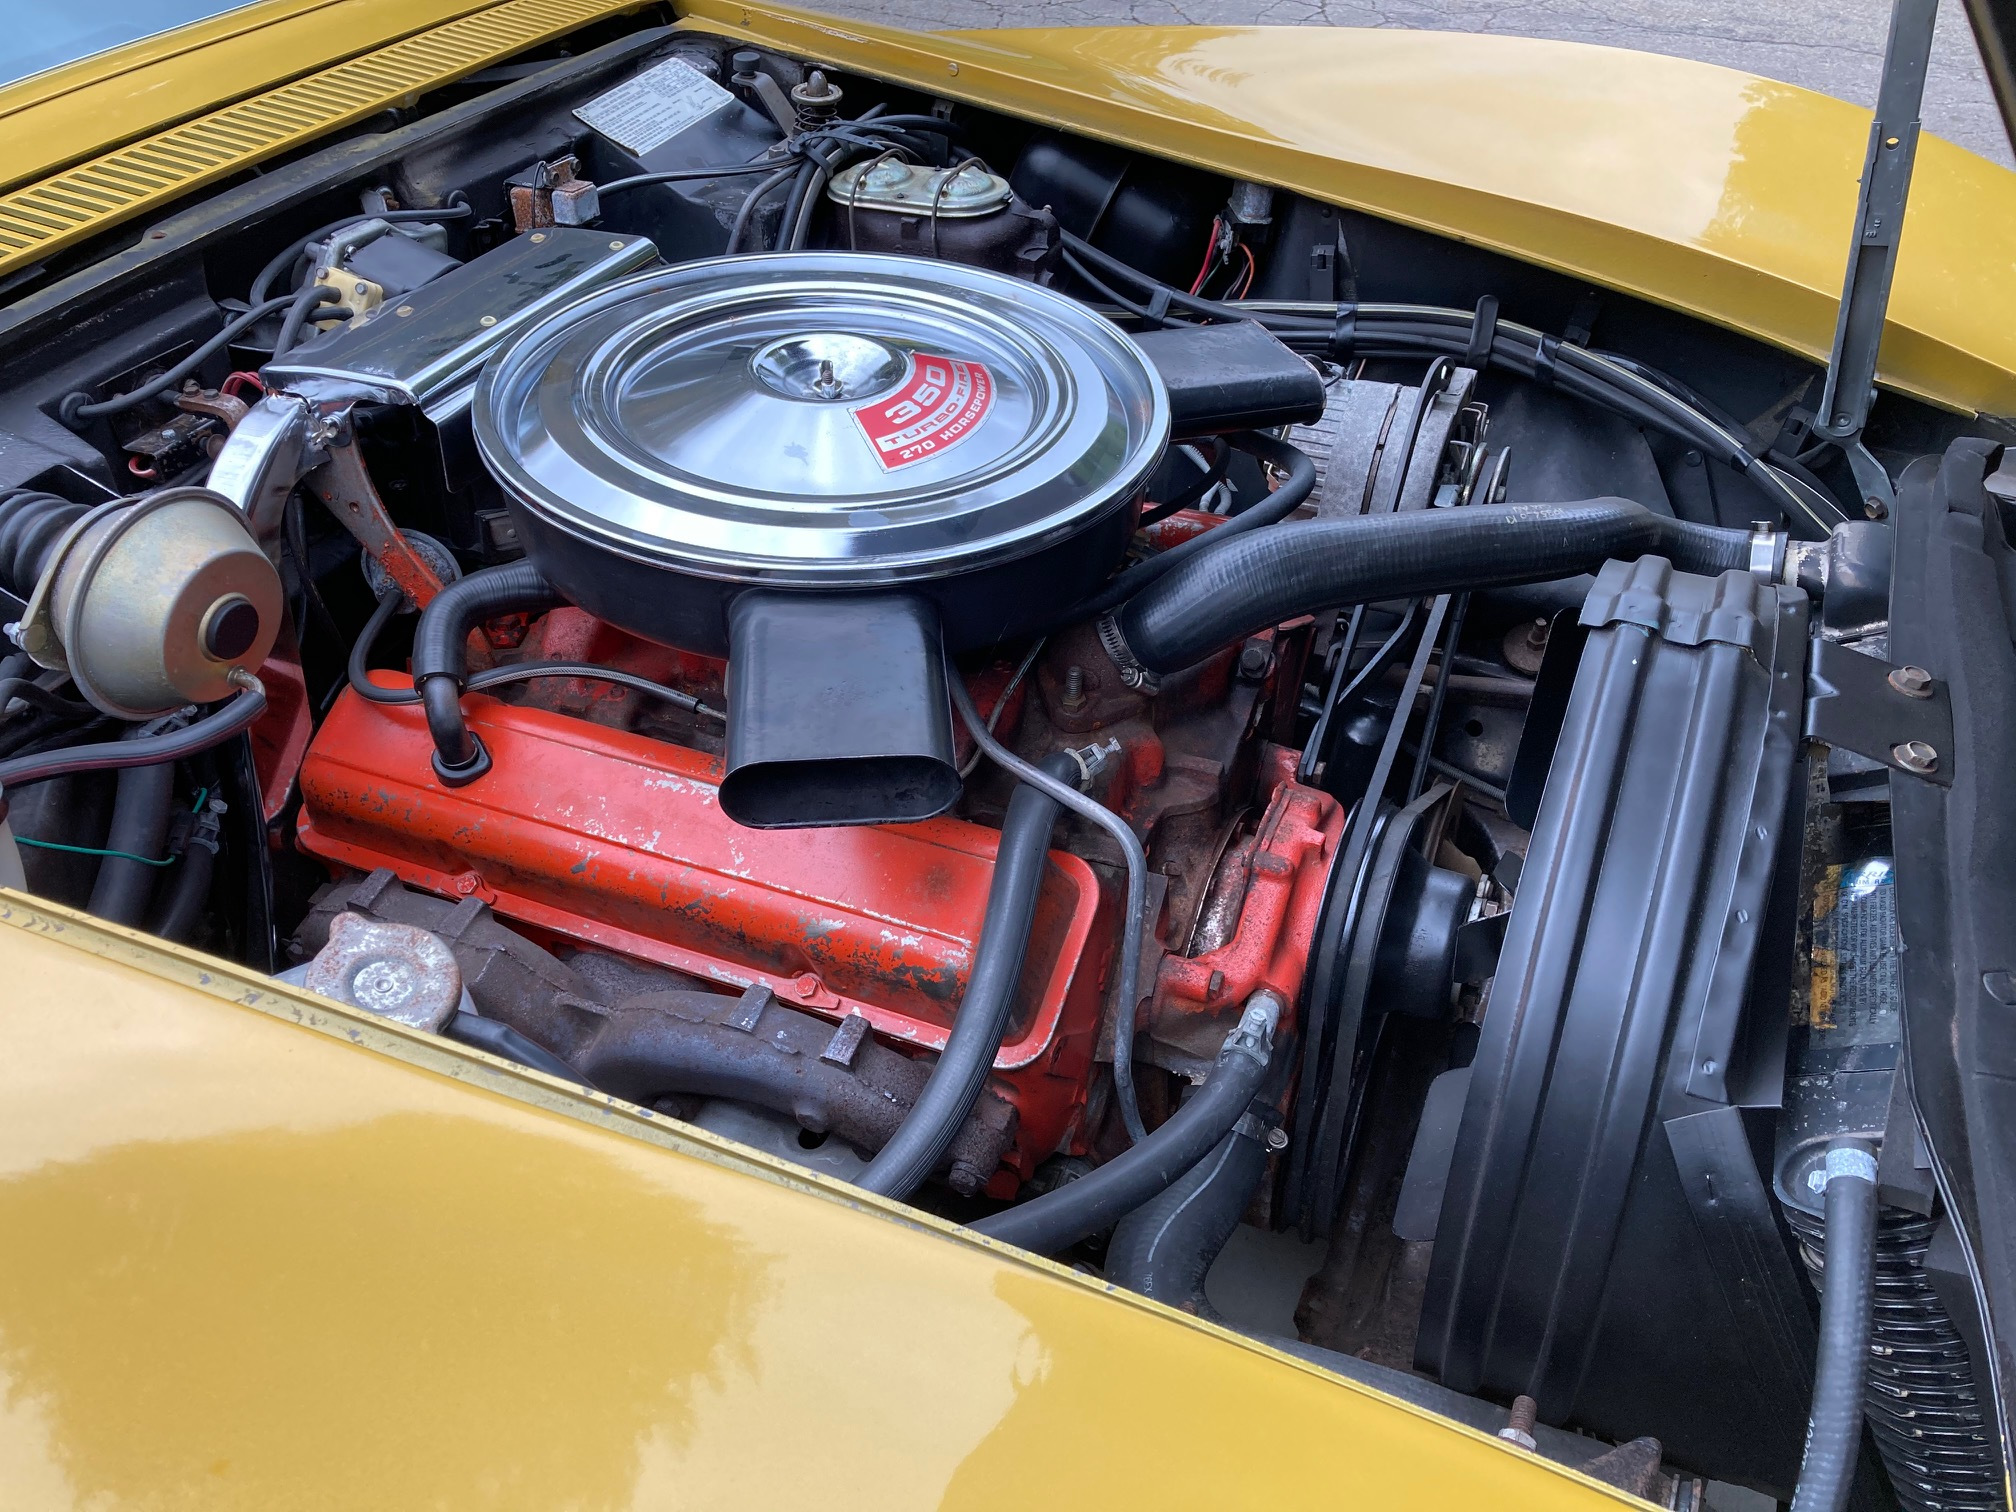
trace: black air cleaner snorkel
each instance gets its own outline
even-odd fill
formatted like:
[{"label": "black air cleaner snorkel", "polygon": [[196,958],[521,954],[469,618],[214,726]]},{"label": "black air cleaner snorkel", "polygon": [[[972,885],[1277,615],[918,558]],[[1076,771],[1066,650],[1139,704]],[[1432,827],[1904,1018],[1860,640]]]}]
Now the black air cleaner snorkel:
[{"label": "black air cleaner snorkel", "polygon": [[915,821],[943,813],[958,797],[961,786],[954,755],[941,630],[936,609],[922,598],[904,594],[832,595],[750,590],[730,605],[727,770],[719,791],[722,810],[738,823],[757,829]]}]

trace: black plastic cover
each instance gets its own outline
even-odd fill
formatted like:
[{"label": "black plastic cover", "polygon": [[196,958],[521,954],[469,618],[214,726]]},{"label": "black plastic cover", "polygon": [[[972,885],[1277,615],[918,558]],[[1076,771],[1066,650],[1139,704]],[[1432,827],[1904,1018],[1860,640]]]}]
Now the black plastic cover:
[{"label": "black plastic cover", "polygon": [[415,238],[396,230],[359,247],[344,260],[344,267],[361,277],[379,285],[388,297],[404,294],[463,266],[458,260],[426,245]]},{"label": "black plastic cover", "polygon": [[1229,181],[1164,159],[1142,157],[1117,146],[1076,137],[1039,136],[1026,144],[1009,177],[1016,196],[1031,205],[1049,208],[1063,228],[1164,282],[1187,286],[1206,247],[1215,209],[1225,204]]},{"label": "black plastic cover", "polygon": [[1254,321],[1242,321],[1203,326],[1172,327],[1137,333],[1134,338],[1156,367],[1169,391],[1173,437],[1179,440],[1311,422],[1321,417],[1326,396],[1322,378],[1314,367]]},{"label": "black plastic cover", "polygon": [[793,828],[917,821],[949,809],[962,789],[954,758],[941,631],[936,608],[922,599],[897,593],[848,595],[750,589],[729,607],[727,770],[719,793],[723,811],[737,823],[756,828]]},{"label": "black plastic cover", "polygon": [[1971,1258],[1988,1321],[1985,1366],[2003,1444],[2016,1442],[2016,1096],[2016,833],[2016,792],[2009,781],[2016,724],[2016,517],[1984,484],[2005,449],[1986,439],[1963,438],[1941,458],[1915,461],[1900,480],[1895,513],[1895,575],[1891,598],[1890,654],[1946,682],[1954,709],[1950,787],[1896,777],[1890,785],[1902,958],[1902,994],[1908,1079],[1956,1234]]},{"label": "black plastic cover", "polygon": [[1605,564],[1581,616],[1588,634],[1487,1007],[1439,1220],[1417,1351],[1421,1364],[1459,1392],[1534,1396],[1542,1419],[1619,1440],[1654,1434],[1677,1464],[1786,1497],[1798,1470],[1813,1360],[1813,1323],[1803,1281],[1786,1248],[1754,1144],[1782,1089],[1785,982],[1769,979],[1792,958],[1803,785],[1796,781],[1807,598],[1733,571],[1716,578],[1677,573],[1661,558]]}]

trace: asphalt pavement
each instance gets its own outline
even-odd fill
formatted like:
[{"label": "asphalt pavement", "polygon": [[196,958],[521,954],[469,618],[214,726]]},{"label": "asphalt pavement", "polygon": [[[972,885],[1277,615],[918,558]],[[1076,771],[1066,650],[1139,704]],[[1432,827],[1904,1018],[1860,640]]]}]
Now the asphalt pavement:
[{"label": "asphalt pavement", "polygon": [[[1114,25],[1267,24],[1455,30],[1579,41],[1686,57],[1752,72],[1873,107],[1890,13],[1886,0],[1443,0],[1433,4],[1418,0],[994,0],[799,0],[820,10],[921,29]],[[2016,167],[1958,0],[1942,0],[1923,115],[1927,129],[2006,166]]]}]

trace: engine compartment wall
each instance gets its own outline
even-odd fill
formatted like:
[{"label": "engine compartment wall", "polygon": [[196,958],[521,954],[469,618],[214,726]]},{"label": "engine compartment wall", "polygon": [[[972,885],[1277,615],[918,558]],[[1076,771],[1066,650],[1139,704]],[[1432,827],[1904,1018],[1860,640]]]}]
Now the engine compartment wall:
[{"label": "engine compartment wall", "polygon": [[[1840,100],[1732,70],[1625,50],[1520,38],[1320,27],[1055,28],[921,35],[752,4],[694,0],[684,24],[748,45],[766,43],[949,97],[991,106],[1463,240],[1716,322],[1818,360],[1829,350],[1840,292],[1840,231],[1852,219],[1870,115]],[[2005,415],[2016,412],[2016,299],[1993,248],[2016,242],[2016,175],[1929,135],[1920,144],[1879,376],[1884,384],[1949,407]],[[1994,331],[1976,323],[2000,311]]]}]

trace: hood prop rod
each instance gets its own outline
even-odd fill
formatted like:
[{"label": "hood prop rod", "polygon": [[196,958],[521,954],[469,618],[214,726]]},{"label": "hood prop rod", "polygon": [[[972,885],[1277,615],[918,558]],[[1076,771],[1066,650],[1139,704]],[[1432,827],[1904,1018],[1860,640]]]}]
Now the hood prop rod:
[{"label": "hood prop rod", "polygon": [[1877,365],[1920,128],[1920,113],[1937,15],[1937,0],[1895,0],[1877,102],[1868,139],[1835,334],[1814,432],[1840,445],[1873,517],[1886,517],[1895,501],[1889,475],[1861,441],[1874,396]]}]

